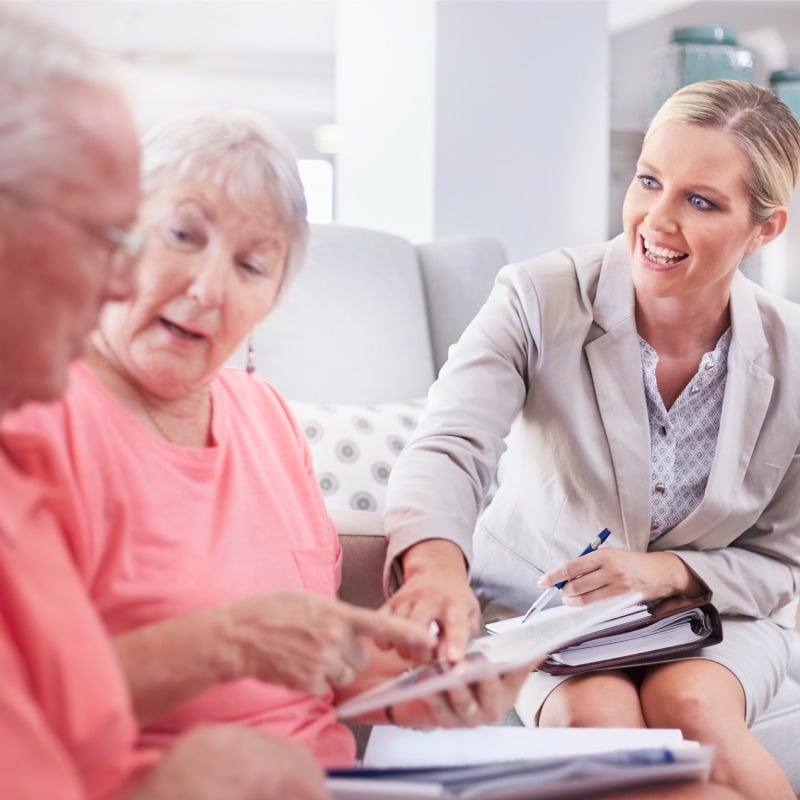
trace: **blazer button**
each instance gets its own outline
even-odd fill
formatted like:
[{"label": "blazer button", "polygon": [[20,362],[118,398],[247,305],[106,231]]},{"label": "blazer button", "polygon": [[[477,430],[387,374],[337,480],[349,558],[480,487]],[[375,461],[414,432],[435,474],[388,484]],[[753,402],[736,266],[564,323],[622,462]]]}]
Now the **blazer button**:
[{"label": "blazer button", "polygon": [[656,483],[654,487],[654,491],[660,494],[666,493],[665,492],[665,487],[663,483],[659,482],[660,483]]}]

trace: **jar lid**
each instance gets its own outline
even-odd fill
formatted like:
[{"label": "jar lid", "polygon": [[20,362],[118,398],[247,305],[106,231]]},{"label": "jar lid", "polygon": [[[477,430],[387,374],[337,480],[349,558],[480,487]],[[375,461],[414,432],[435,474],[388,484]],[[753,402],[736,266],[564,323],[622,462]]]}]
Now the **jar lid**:
[{"label": "jar lid", "polygon": [[737,45],[736,33],[733,29],[717,26],[694,26],[674,29],[671,35],[671,41],[675,43],[685,44],[689,43],[700,44],[708,44]]},{"label": "jar lid", "polygon": [[769,78],[769,83],[800,81],[800,68],[788,68],[771,72]]}]

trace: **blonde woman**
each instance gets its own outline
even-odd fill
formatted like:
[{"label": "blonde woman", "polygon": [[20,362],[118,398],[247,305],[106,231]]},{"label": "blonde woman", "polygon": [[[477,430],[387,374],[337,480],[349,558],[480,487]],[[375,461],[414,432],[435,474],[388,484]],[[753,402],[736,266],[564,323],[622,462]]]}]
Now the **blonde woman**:
[{"label": "blonde woman", "polygon": [[[687,737],[716,745],[712,780],[735,788],[749,798],[793,798],[787,779],[747,728],[766,707],[786,675],[800,571],[800,308],[755,286],[738,271],[741,262],[783,232],[800,167],[800,126],[786,106],[762,87],[733,81],[710,81],[686,86],[668,100],[650,124],[623,208],[624,233],[608,243],[560,251],[502,270],[491,297],[456,345],[429,397],[428,413],[391,475],[386,521],[391,541],[387,577],[403,581],[389,603],[401,614],[440,622],[450,653],[457,655],[477,622],[478,604],[467,583],[467,564],[480,597],[524,610],[538,592],[564,579],[563,602],[580,605],[634,588],[650,599],[710,592],[724,619],[724,641],[689,658],[641,670],[600,672],[562,680],[535,671],[522,691],[516,708],[527,725],[680,727]],[[497,494],[479,519],[480,508],[510,431]],[[614,532],[606,548],[576,560],[585,543],[606,526]]]}]

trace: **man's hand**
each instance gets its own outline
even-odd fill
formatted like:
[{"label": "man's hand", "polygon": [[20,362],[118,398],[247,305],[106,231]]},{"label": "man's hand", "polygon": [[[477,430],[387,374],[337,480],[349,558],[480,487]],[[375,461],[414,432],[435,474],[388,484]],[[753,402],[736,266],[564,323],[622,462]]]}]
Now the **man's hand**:
[{"label": "man's hand", "polygon": [[461,659],[468,643],[478,630],[480,619],[480,609],[477,599],[469,586],[466,565],[462,551],[452,542],[442,539],[435,539],[421,542],[408,549],[402,556],[404,576],[404,583],[384,606],[397,615],[419,621],[427,626],[434,622],[438,626],[440,641],[437,651],[437,657],[456,662]]},{"label": "man's hand", "polygon": [[119,800],[256,800],[328,800],[329,795],[325,787],[323,770],[306,747],[286,739],[243,727],[225,726],[210,726],[195,729],[181,737],[160,762]]}]

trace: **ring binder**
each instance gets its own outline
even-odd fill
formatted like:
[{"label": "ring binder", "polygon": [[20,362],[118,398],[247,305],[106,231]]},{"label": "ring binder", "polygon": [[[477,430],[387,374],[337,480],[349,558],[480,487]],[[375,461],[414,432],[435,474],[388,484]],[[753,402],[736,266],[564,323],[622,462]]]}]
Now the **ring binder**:
[{"label": "ring binder", "polygon": [[607,669],[641,666],[672,661],[698,650],[721,642],[723,637],[722,623],[718,610],[710,601],[710,594],[696,598],[670,597],[647,605],[649,613],[647,617],[576,637],[559,650],[549,655],[538,669],[553,675],[571,675]]}]

